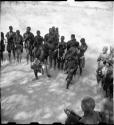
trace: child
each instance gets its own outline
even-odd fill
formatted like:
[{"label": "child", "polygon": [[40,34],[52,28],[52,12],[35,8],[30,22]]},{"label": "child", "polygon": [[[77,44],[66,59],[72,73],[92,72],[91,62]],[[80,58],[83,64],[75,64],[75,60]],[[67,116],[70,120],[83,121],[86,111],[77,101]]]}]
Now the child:
[{"label": "child", "polygon": [[31,69],[35,70],[34,71],[35,79],[38,79],[38,72],[40,72],[41,73],[43,69],[42,70],[42,66],[41,63],[39,59],[35,58],[35,59],[32,65],[31,64]]},{"label": "child", "polygon": [[98,112],[94,111],[95,106],[95,102],[93,98],[89,97],[85,97],[82,101],[81,103],[81,107],[84,113],[84,115],[81,119],[80,122],[86,124],[99,124],[101,121],[100,116]]}]

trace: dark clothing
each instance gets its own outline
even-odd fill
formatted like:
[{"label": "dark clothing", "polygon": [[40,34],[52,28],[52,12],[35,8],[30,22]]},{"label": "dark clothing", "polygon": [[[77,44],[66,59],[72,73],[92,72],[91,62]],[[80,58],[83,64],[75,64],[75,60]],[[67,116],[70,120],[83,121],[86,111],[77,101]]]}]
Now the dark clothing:
[{"label": "dark clothing", "polygon": [[65,42],[61,42],[61,44],[60,42],[58,46],[59,52],[59,57],[62,57],[64,52],[65,52],[66,47],[66,43]]},{"label": "dark clothing", "polygon": [[71,40],[67,42],[67,49],[68,51],[70,47],[74,47],[73,46],[78,48],[79,46],[79,42],[76,41],[76,39],[72,40]]},{"label": "dark clothing", "polygon": [[7,46],[7,51],[10,52],[11,52],[12,49],[14,52],[15,48],[14,43],[15,32],[7,32],[6,36],[7,38],[7,43],[8,41]]},{"label": "dark clothing", "polygon": [[15,49],[20,49],[22,53],[23,51],[23,39],[21,35],[15,35],[14,40]]},{"label": "dark clothing", "polygon": [[77,50],[78,52],[77,48],[73,47],[72,47],[67,51],[65,59],[67,63],[65,63],[66,67],[65,65],[66,70],[68,73],[68,75],[66,79],[67,81],[67,89],[71,83],[73,76],[74,74],[75,76],[78,66],[79,61],[78,63],[78,59]]},{"label": "dark clothing", "polygon": [[48,45],[49,51],[49,59],[50,67],[52,67],[52,63],[54,62],[54,67],[56,67],[57,59],[57,54],[55,50],[57,49],[58,43],[58,41],[59,43],[57,34],[53,33],[50,33],[46,34],[44,39],[45,43],[49,44]]},{"label": "dark clothing", "polygon": [[26,53],[27,63],[29,60],[29,55],[30,57],[30,58],[31,63],[34,59],[33,52],[34,45],[33,47],[34,43],[34,37],[33,33],[29,32],[30,33],[25,32],[27,33],[24,33],[23,37],[25,44]]},{"label": "dark clothing", "polygon": [[24,33],[23,37],[25,42],[25,48],[33,49],[34,40],[34,36],[33,33],[29,32],[31,33],[26,33],[28,32]]},{"label": "dark clothing", "polygon": [[41,46],[43,43],[43,37],[41,36],[35,36],[34,41],[34,47],[40,48],[38,47]]},{"label": "dark clothing", "polygon": [[64,55],[66,47],[66,43],[64,42],[60,42],[58,46],[57,55],[57,59],[58,67],[59,69],[63,69],[64,63],[65,59],[64,61]]},{"label": "dark clothing", "polygon": [[40,47],[36,49],[35,58],[38,58],[41,62],[45,62],[43,61],[47,60],[49,53],[49,49],[47,45],[46,44],[42,44],[42,46],[40,46]]},{"label": "dark clothing", "polygon": [[3,37],[1,33],[0,47],[0,62],[3,61],[3,53],[5,50],[4,38],[4,34]]},{"label": "dark clothing", "polygon": [[1,40],[0,43],[0,52],[4,52],[5,51],[5,47],[4,40]]}]

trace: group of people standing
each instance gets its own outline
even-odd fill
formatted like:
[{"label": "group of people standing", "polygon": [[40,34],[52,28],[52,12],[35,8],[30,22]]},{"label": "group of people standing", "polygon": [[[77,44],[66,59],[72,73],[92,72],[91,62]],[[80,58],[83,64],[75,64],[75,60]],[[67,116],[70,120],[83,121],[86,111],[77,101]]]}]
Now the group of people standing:
[{"label": "group of people standing", "polygon": [[[67,75],[68,73],[66,80],[67,80],[67,84],[66,88],[68,89],[73,77],[76,73],[76,72],[79,67],[80,72],[80,76],[82,74],[82,70],[84,67],[85,63],[85,59],[84,54],[86,51],[88,47],[86,43],[84,38],[81,38],[80,43],[76,40],[75,35],[76,34],[71,34],[71,41],[70,39],[67,43],[65,40],[65,36],[61,36],[61,38],[59,34],[59,29],[53,26],[54,27],[49,28],[49,31],[44,37],[40,35],[40,30],[36,31],[36,37],[31,31],[31,27],[27,27],[26,30],[22,37],[20,30],[16,30],[16,32],[13,31],[13,27],[11,26],[9,26],[9,33],[8,31],[6,35],[7,41],[7,49],[9,61],[12,62],[11,55],[12,53],[14,60],[21,64],[22,54],[25,50],[27,65],[30,61],[31,63],[31,67],[34,71],[35,77],[35,79],[38,79],[38,72],[41,71],[39,72],[43,71],[42,66],[43,63],[46,67],[46,73],[48,77],[51,77],[51,74],[49,73],[49,69],[53,67],[54,69],[57,68],[61,70],[64,70]],[[4,33],[1,32],[1,44],[0,48],[1,58],[2,56],[1,62],[3,59],[3,53],[5,49],[4,42]],[[47,68],[47,66],[49,63],[49,68]]]},{"label": "group of people standing", "polygon": [[[12,62],[11,55],[12,53],[15,61],[16,59],[18,63],[21,63],[22,55],[22,54],[25,50],[27,65],[30,61],[31,63],[31,68],[33,69],[35,77],[35,80],[38,79],[38,72],[40,72],[44,75],[44,70],[43,65],[45,65],[46,73],[48,77],[52,77],[49,71],[49,69],[53,67],[54,69],[58,68],[59,70],[63,70],[67,75],[66,79],[67,83],[66,88],[67,90],[72,82],[73,76],[75,76],[78,68],[80,72],[80,76],[82,74],[82,70],[85,66],[85,57],[84,55],[88,47],[86,43],[84,38],[80,38],[80,43],[76,40],[75,35],[76,34],[71,34],[71,38],[72,39],[67,42],[65,41],[65,37],[63,36],[60,37],[59,33],[59,29],[54,27],[49,28],[49,33],[47,33],[44,37],[40,35],[40,30],[36,31],[36,35],[35,37],[31,31],[31,27],[27,27],[26,30],[22,37],[19,30],[13,31],[13,27],[9,25],[9,33],[8,31],[6,35],[7,41],[7,48],[6,46],[5,48],[4,39],[4,33],[2,32],[1,31],[0,49],[0,53],[1,61],[3,61],[3,53],[5,49],[6,48],[8,53],[9,61]],[[100,84],[105,92],[105,96],[109,97],[110,101],[113,97],[113,75],[114,53],[114,48],[110,47],[110,51],[109,55],[107,52],[109,47],[104,47],[102,52],[98,58],[97,60],[98,64],[97,73],[96,72],[97,80],[98,84]],[[89,97],[85,97],[82,101],[81,107],[84,112],[84,116],[82,117],[79,116],[69,109],[65,109],[65,113],[66,113],[68,117],[65,122],[65,124],[76,124],[77,122],[89,124],[97,124],[103,121],[105,123],[109,123],[107,124],[113,123],[113,122],[112,118],[111,120],[107,118],[104,112],[98,112],[94,111],[95,106],[95,102],[93,98]]]}]

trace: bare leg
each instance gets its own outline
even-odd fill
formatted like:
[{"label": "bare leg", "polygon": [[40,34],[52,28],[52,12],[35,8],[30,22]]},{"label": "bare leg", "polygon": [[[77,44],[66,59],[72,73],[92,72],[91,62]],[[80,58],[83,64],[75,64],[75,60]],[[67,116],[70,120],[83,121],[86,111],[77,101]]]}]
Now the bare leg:
[{"label": "bare leg", "polygon": [[36,79],[38,79],[38,71],[34,70],[34,74]]},{"label": "bare leg", "polygon": [[13,57],[15,61],[15,49],[11,50],[13,51]]},{"label": "bare leg", "polygon": [[10,62],[11,64],[11,52],[8,52],[9,63]]},{"label": "bare leg", "polygon": [[26,59],[28,65],[29,62],[29,52],[26,48]]},{"label": "bare leg", "polygon": [[50,72],[49,74],[49,69],[47,67],[47,62],[45,60],[46,71],[46,75],[49,77],[51,77]]}]

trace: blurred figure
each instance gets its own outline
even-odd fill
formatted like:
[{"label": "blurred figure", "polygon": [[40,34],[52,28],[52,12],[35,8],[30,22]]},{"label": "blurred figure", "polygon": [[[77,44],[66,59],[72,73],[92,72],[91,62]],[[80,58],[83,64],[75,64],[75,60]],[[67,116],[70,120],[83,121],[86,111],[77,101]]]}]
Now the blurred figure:
[{"label": "blurred figure", "polygon": [[109,99],[113,98],[113,59],[112,54],[113,56],[112,52],[113,53],[111,48],[110,47],[110,52],[109,54],[107,53],[108,49],[108,47],[104,47],[103,50],[103,51],[100,55],[98,59],[98,68],[96,72],[98,73],[96,75],[98,84],[100,84],[103,90],[103,92],[102,90],[104,96],[107,97],[111,98]]},{"label": "blurred figure", "polygon": [[25,43],[24,42],[26,51],[26,55],[27,65],[29,62],[29,58],[31,63],[32,61],[33,63],[33,52],[32,54],[34,42],[34,36],[32,32],[31,34],[31,27],[27,27],[26,30],[26,31],[23,35],[23,39]]},{"label": "blurred figure", "polygon": [[11,26],[9,26],[9,33],[8,31],[6,35],[7,39],[7,48],[9,60],[11,63],[11,53],[13,53],[14,61],[15,59],[15,49],[14,42],[15,32],[13,32],[13,27]]},{"label": "blurred figure", "polygon": [[114,124],[114,120],[113,109],[113,99],[110,100],[109,98],[106,98],[105,102],[103,104],[103,108],[102,106],[101,113],[104,114],[100,116],[102,116],[102,121],[107,124]]},{"label": "blurred figure", "polygon": [[113,97],[113,64],[112,66],[111,61],[107,60],[104,64],[104,67],[102,69],[102,76],[103,74],[102,81],[102,86],[105,93],[104,94],[105,97],[109,97],[111,100]]},{"label": "blurred figure", "polygon": [[31,69],[35,70],[34,71],[35,79],[33,80],[37,80],[38,78],[38,72],[42,73],[42,69],[43,71],[41,61],[37,58],[35,58],[35,59],[32,65],[31,64]]},{"label": "blurred figure", "polygon": [[86,67],[85,66],[85,55],[84,55],[88,47],[86,43],[84,38],[81,38],[80,42],[81,42],[80,48],[79,59],[79,64],[80,72],[80,76],[82,73],[82,68]]},{"label": "blurred figure", "polygon": [[66,44],[64,40],[66,38],[63,36],[61,36],[61,41],[58,45],[58,53],[57,57],[58,69],[64,70],[63,69],[65,59],[64,61],[64,59],[66,47]]},{"label": "blurred figure", "polygon": [[80,122],[86,124],[98,124],[102,121],[101,120],[100,116],[98,112],[94,111],[95,106],[95,102],[93,98],[89,97],[85,97],[82,101],[81,103],[81,107],[84,113],[83,117],[81,118]]},{"label": "blurred figure", "polygon": [[101,68],[105,65],[102,63],[108,59],[108,55],[107,50],[108,52],[108,47],[106,45],[104,48],[103,46],[102,52],[99,56],[97,60],[98,64],[98,68],[102,67]]},{"label": "blurred figure", "polygon": [[3,53],[5,50],[4,38],[4,34],[5,33],[1,32],[1,36],[0,45],[0,65],[1,67],[1,62],[3,62],[4,58],[3,57]]},{"label": "blurred figure", "polygon": [[78,68],[78,50],[76,45],[71,47],[70,47],[68,51],[66,52],[65,59],[66,63],[65,61],[65,70],[66,70],[68,75],[67,76],[66,80],[67,82],[66,89],[69,89],[69,85],[73,83],[72,82],[73,76],[75,76]]},{"label": "blurred figure", "polygon": [[[65,121],[65,125],[74,125],[80,123],[80,119],[82,118],[73,111],[67,108],[67,109],[64,110],[65,114],[66,112],[67,117]],[[81,124],[82,124],[82,123],[81,122]]]},{"label": "blurred figure", "polygon": [[22,56],[23,50],[23,39],[22,35],[21,35],[19,30],[16,30],[16,34],[14,38],[15,49],[16,57],[18,63],[21,63]]},{"label": "blurred figure", "polygon": [[110,47],[110,52],[108,58],[111,63],[112,66],[114,63],[114,47]]},{"label": "blurred figure", "polygon": [[109,58],[107,51],[108,51],[108,47],[106,45],[104,48],[103,46],[102,52],[99,56],[97,60],[98,64],[97,71],[96,69],[97,76],[96,74],[97,79],[97,83],[100,84],[102,80],[103,75],[102,74],[102,69],[104,66],[104,61],[105,63],[107,59],[108,61],[108,56]]},{"label": "blurred figure", "polygon": [[57,53],[56,49],[57,51],[58,41],[59,43],[58,39],[58,35],[57,35],[55,27],[54,26],[51,28],[49,28],[49,33],[45,35],[44,42],[47,43],[47,44],[49,48],[49,64],[51,69],[54,63],[54,68],[56,68],[57,58]]},{"label": "blurred figure", "polygon": [[71,34],[71,40],[67,42],[67,50],[71,49],[69,48],[75,46],[78,48],[79,46],[79,41],[78,43],[75,37],[75,34]]},{"label": "blurred figure", "polygon": [[33,51],[34,59],[36,55],[36,51],[38,51],[38,50],[43,43],[44,39],[43,38],[40,34],[40,33],[39,29],[36,33],[37,34],[34,39],[34,42],[33,47],[34,47]]}]

